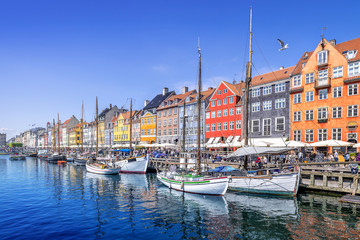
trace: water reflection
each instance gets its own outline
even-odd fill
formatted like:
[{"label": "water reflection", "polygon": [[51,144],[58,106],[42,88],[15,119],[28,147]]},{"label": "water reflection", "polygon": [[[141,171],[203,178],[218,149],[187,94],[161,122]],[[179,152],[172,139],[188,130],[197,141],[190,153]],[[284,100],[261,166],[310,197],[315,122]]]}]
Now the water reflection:
[{"label": "water reflection", "polygon": [[[0,223],[5,227],[10,222],[22,221],[22,224],[17,224],[12,231],[6,231],[0,225],[0,239],[2,231],[9,238],[18,238],[17,232],[29,232],[27,226],[36,226],[31,233],[36,233],[39,238],[83,238],[164,239],[172,238],[177,239],[290,239],[341,238],[357,239],[360,234],[360,208],[355,206],[338,202],[336,197],[328,197],[311,194],[302,194],[297,198],[262,197],[237,193],[227,193],[224,197],[206,196],[191,194],[170,190],[157,181],[155,174],[124,174],[108,176],[87,173],[83,166],[51,164],[41,160],[31,159],[24,161],[11,161],[7,160],[0,160],[0,178],[4,180],[0,188],[0,204],[11,211],[0,213]],[[26,239],[32,236],[21,236]],[[19,206],[24,206],[20,211]]]}]

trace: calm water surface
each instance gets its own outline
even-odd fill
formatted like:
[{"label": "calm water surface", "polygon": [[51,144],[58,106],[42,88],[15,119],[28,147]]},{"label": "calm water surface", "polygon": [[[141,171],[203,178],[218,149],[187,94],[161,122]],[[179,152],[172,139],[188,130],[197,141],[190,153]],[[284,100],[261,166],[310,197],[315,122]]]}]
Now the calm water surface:
[{"label": "calm water surface", "polygon": [[52,164],[31,157],[24,161],[10,161],[7,156],[0,156],[0,239],[360,239],[360,207],[338,203],[337,198],[308,194],[300,194],[297,199],[289,198],[259,197],[260,196],[227,193],[225,197],[212,197],[188,194],[171,191],[157,182],[155,174],[139,175],[122,174],[117,176],[102,176],[87,173],[84,167]]}]

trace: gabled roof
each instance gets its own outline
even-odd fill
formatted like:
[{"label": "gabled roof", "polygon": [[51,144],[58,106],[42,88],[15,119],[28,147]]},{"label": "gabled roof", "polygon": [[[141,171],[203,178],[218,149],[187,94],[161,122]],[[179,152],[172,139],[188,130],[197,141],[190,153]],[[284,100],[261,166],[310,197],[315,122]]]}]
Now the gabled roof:
[{"label": "gabled roof", "polygon": [[[201,92],[201,99],[204,100],[210,96],[211,95],[212,95],[215,90],[214,88],[208,88],[210,89]],[[190,97],[192,99],[189,101],[185,103],[188,104],[193,103],[197,101],[197,93],[195,92],[193,93],[192,93]]]},{"label": "gabled roof", "polygon": [[293,75],[301,74],[301,71],[303,67],[301,66],[304,64],[306,64],[312,55],[313,53],[313,51],[309,52],[305,51],[303,55],[301,57],[297,64],[296,64],[294,69],[292,73],[290,74]]},{"label": "gabled roof", "polygon": [[112,117],[111,122],[115,122],[116,121],[118,117],[117,116],[113,116],[113,119]]},{"label": "gabled roof", "polygon": [[170,96],[177,93],[174,92],[176,91],[169,91],[171,92],[167,92],[165,95],[161,94],[156,95],[143,109],[144,111],[150,109],[154,108],[158,108],[162,102]]},{"label": "gabled roof", "polygon": [[100,118],[101,118],[105,117],[106,113],[110,111],[110,109],[108,108],[104,109],[98,116]]},{"label": "gabled roof", "polygon": [[272,82],[288,78],[290,78],[290,74],[294,71],[295,67],[296,66],[291,66],[293,67],[290,67],[267,73],[253,77],[252,81],[251,82],[251,86],[255,86]]},{"label": "gabled roof", "polygon": [[187,97],[195,92],[196,94],[196,90],[191,90],[193,91],[189,91],[183,94],[173,95],[169,97],[165,100],[162,103],[157,109],[157,110],[161,110],[173,107],[175,107],[183,103],[183,102]]},{"label": "gabled roof", "polygon": [[242,88],[243,89],[245,87],[245,83],[243,82],[241,82],[234,84],[224,81],[221,81],[219,85],[216,88],[211,95],[210,100],[215,95],[219,87],[223,84],[231,91],[236,95],[238,96],[242,96],[243,94]]},{"label": "gabled roof", "polygon": [[337,50],[342,54],[344,54],[345,51],[354,50],[358,51],[357,52],[356,56],[354,58],[350,59],[347,60],[350,61],[355,61],[360,60],[360,38],[356,38],[348,41],[337,44],[334,46],[336,50]]},{"label": "gabled roof", "polygon": [[[129,112],[121,113],[121,114],[123,117],[123,119],[129,119],[130,117],[130,110]],[[131,116],[135,116],[134,115],[136,112],[136,110],[133,110]]]}]

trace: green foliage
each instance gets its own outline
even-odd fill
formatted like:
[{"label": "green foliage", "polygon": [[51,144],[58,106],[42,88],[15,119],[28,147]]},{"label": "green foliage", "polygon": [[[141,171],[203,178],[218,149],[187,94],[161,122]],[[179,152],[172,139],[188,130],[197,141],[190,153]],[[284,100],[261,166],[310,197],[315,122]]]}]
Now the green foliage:
[{"label": "green foliage", "polygon": [[11,142],[10,147],[21,147],[24,145],[21,143],[12,143]]}]

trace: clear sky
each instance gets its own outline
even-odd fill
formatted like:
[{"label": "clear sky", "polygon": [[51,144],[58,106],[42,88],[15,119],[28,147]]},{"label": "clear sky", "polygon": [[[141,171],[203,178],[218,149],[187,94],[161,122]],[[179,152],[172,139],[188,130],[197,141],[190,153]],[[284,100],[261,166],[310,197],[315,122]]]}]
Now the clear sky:
[{"label": "clear sky", "polygon": [[[222,80],[231,81],[244,79],[245,64],[248,56],[249,6],[253,5],[254,53],[254,75],[278,69],[281,66],[289,67],[296,64],[303,51],[312,51],[320,41],[321,28],[326,26],[325,38],[341,42],[360,37],[358,12],[360,1],[314,1],[304,0],[300,1],[238,0],[215,1],[211,0],[134,0],[130,1],[110,0],[97,1],[85,0],[13,0],[0,2],[0,105],[1,109],[0,132],[5,132],[11,137],[27,129],[32,125],[45,127],[46,122],[56,118],[59,111],[62,122],[74,114],[80,119],[81,113],[81,101],[85,102],[85,120],[92,121],[95,114],[95,96],[99,97],[100,110],[111,104],[129,108],[129,98],[134,98],[136,109],[142,108],[144,100],[151,99],[165,87],[178,92],[183,85],[193,89],[197,80],[197,40],[199,36],[203,55],[203,75],[204,87],[215,86]],[[289,44],[290,48],[280,52],[277,37]]]}]

